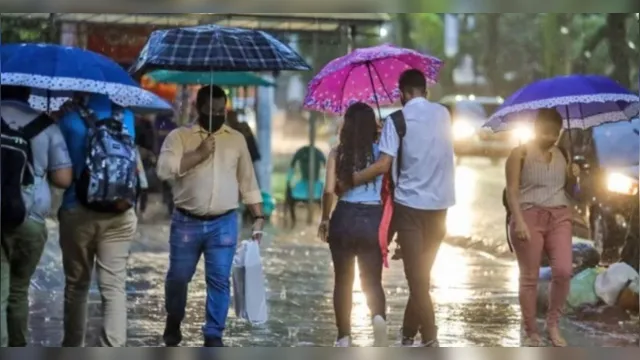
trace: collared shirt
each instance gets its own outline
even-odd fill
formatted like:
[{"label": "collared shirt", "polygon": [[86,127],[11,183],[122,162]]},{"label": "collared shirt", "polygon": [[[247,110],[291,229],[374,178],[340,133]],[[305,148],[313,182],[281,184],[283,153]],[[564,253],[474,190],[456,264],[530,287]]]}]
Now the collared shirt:
[{"label": "collared shirt", "polygon": [[[65,141],[57,124],[52,124],[31,140],[31,146],[33,157],[34,185],[23,189],[22,197],[29,210],[29,217],[33,220],[44,223],[46,216],[51,212],[51,194],[47,176],[47,172],[70,168],[72,165]],[[0,112],[7,125],[15,129],[23,127],[27,125],[42,113],[33,109],[27,104],[10,100],[1,101]]]},{"label": "collared shirt", "polygon": [[218,215],[237,208],[239,204],[239,193],[245,204],[258,204],[262,202],[262,195],[258,186],[251,159],[244,136],[240,133],[225,125],[215,133],[216,144],[214,152],[205,160],[185,173],[180,173],[180,166],[183,155],[196,149],[208,135],[199,125],[194,124],[176,129],[169,133],[164,142],[159,157],[157,167],[158,176],[162,180],[171,182],[175,206],[197,215]]},{"label": "collared shirt", "polygon": [[[60,129],[63,135],[68,147],[73,166],[74,179],[77,179],[84,170],[86,166],[87,146],[87,128],[85,123],[76,110],[67,114],[59,120]],[[111,100],[105,95],[94,94],[89,99],[88,106],[96,115],[100,119],[104,119],[111,116],[113,109]],[[78,205],[74,183],[64,192],[61,208],[65,210],[72,208]],[[123,120],[124,128],[131,136],[135,138],[135,121],[133,113],[129,109],[124,109],[123,114]]]},{"label": "collared shirt", "polygon": [[[395,201],[402,205],[419,210],[442,210],[447,209],[455,205],[455,168],[451,120],[449,113],[442,105],[430,102],[424,98],[415,98],[408,102],[402,110],[406,121],[407,130],[403,142],[402,164],[397,164],[397,154],[399,146],[399,139],[393,122],[389,117],[385,122],[380,141],[380,151],[394,158],[393,172],[394,180],[397,185],[395,191]],[[396,166],[401,166],[401,172],[400,179],[396,179]]]}]

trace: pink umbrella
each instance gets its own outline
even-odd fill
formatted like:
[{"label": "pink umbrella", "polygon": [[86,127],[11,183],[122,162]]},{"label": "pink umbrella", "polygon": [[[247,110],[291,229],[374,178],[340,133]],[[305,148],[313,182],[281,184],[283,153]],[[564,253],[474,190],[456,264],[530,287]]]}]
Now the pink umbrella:
[{"label": "pink umbrella", "polygon": [[364,102],[376,106],[395,104],[400,98],[400,93],[398,87],[398,80],[403,71],[410,69],[416,69],[423,72],[429,83],[436,83],[439,71],[443,64],[441,60],[429,55],[422,54],[414,50],[397,47],[389,44],[365,48],[357,49],[349,54],[333,60],[322,69],[309,83],[306,96],[303,105],[305,109],[338,114],[342,114],[352,104],[356,102]]}]

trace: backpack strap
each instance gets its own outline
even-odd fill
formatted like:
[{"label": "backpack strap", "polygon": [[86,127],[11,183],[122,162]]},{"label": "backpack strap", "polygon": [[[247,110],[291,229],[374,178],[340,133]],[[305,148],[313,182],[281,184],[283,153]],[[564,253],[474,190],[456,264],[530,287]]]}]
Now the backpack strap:
[{"label": "backpack strap", "polygon": [[120,106],[113,102],[111,102],[111,110],[112,112],[111,117],[121,122],[125,121],[124,120],[124,108]]},{"label": "backpack strap", "polygon": [[31,140],[54,123],[50,116],[45,113],[42,113],[37,117],[21,129],[21,131],[25,140]]},{"label": "backpack strap", "polygon": [[522,154],[520,160],[520,170],[522,173],[522,169],[524,168],[525,161],[527,156],[527,149],[526,145],[520,145],[520,150],[521,148]]},{"label": "backpack strap", "polygon": [[395,129],[399,139],[397,155],[396,183],[400,179],[402,163],[403,145],[403,140],[406,134],[406,121],[402,110],[397,110],[390,115],[390,117],[393,122]]},{"label": "backpack strap", "polygon": [[95,129],[96,124],[99,120],[93,110],[83,104],[78,104],[77,107],[78,113],[80,117],[84,122],[87,128],[96,130]]}]

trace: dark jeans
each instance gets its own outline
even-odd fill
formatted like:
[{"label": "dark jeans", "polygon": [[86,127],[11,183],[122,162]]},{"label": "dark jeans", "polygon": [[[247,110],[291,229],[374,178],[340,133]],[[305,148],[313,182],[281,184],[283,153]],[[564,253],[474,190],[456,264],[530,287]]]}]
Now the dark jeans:
[{"label": "dark jeans", "polygon": [[[205,274],[207,290],[205,323],[202,329],[205,339],[221,339],[225,328],[230,300],[230,279],[232,263],[235,254],[238,232],[237,212],[233,211],[215,219],[203,221],[187,216],[177,210],[173,213],[170,232],[170,260],[165,287],[165,305],[168,318],[167,324],[177,328],[166,330],[173,331],[179,331],[179,325],[184,320],[187,303],[188,286],[196,270],[197,264],[203,254],[205,262]],[[168,341],[165,335],[165,343]]]},{"label": "dark jeans", "polygon": [[357,258],[361,284],[364,293],[372,316],[380,315],[385,319],[386,302],[385,295],[381,282],[383,262],[378,240],[378,229],[382,214],[382,207],[378,205],[369,205],[344,202],[340,201],[331,217],[328,237],[335,273],[334,298],[334,308],[338,330],[338,339],[351,334],[351,320],[353,285],[355,273],[355,262]]},{"label": "dark jeans", "polygon": [[402,249],[404,267],[410,293],[409,299],[405,311],[403,325],[403,336],[413,338],[420,330],[423,342],[437,340],[437,328],[435,324],[435,316],[432,301],[430,295],[430,277],[433,264],[442,241],[446,233],[446,210],[417,210],[395,203],[391,228],[397,233],[397,240]]}]

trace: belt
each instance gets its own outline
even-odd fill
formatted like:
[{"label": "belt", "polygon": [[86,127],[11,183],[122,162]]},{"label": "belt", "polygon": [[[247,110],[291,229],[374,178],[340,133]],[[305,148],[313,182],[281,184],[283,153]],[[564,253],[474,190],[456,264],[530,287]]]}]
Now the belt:
[{"label": "belt", "polygon": [[341,200],[340,201],[345,203],[347,204],[364,205],[368,205],[375,206],[382,205],[382,202],[380,201],[367,201],[357,202],[353,202]]},{"label": "belt", "polygon": [[365,201],[363,202],[355,202],[355,204],[366,205],[381,205],[383,204],[379,201]]},{"label": "belt", "polygon": [[202,221],[212,221],[228,215],[233,213],[237,211],[237,209],[232,209],[220,214],[212,215],[200,215],[194,214],[191,212],[182,208],[177,207],[175,210],[181,214],[192,219]]}]

